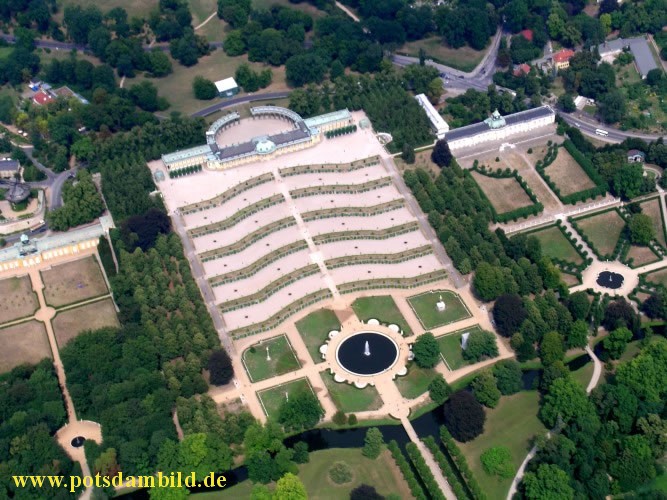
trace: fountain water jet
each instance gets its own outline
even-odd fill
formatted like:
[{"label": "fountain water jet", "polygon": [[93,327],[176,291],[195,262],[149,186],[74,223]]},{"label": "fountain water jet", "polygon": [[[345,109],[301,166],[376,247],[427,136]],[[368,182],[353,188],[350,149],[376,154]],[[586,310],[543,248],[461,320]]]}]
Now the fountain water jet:
[{"label": "fountain water jet", "polygon": [[371,355],[369,347],[369,343],[367,340],[365,343],[365,347],[364,354],[365,356],[369,356]]}]

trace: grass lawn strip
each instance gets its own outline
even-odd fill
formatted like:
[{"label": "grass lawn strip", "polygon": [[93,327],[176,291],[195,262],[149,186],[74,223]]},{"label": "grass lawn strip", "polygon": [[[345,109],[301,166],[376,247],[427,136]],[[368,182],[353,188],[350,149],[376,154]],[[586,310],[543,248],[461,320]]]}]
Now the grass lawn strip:
[{"label": "grass lawn strip", "polygon": [[408,371],[407,375],[395,378],[395,382],[402,396],[408,399],[412,399],[416,398],[428,390],[428,386],[437,373],[434,369],[427,369],[421,368],[414,362],[408,366]]},{"label": "grass lawn strip", "polygon": [[307,378],[303,377],[293,381],[276,386],[257,392],[258,397],[265,413],[270,418],[277,419],[280,407],[285,399],[291,395],[295,395],[301,392],[305,392],[310,391],[316,396]]},{"label": "grass lawn strip", "polygon": [[337,408],[344,413],[352,413],[376,410],[382,406],[383,402],[376,388],[369,385],[362,389],[358,389],[354,385],[347,383],[339,383],[334,380],[332,375],[327,370],[319,372],[332,400]]},{"label": "grass lawn strip", "polygon": [[320,346],[324,344],[328,337],[329,331],[340,329],[340,322],[333,311],[326,309],[321,309],[308,315],[304,318],[296,322],[296,327],[304,342],[312,358],[315,363],[320,363],[324,361],[321,357],[319,350]]},{"label": "grass lawn strip", "polygon": [[457,443],[467,460],[470,467],[480,486],[489,498],[505,498],[513,478],[501,479],[489,475],[483,470],[480,458],[481,454],[488,449],[495,446],[504,446],[509,448],[514,466],[516,471],[531,447],[531,441],[534,436],[547,431],[537,417],[539,406],[539,394],[535,391],[523,391],[515,395],[502,397],[498,406],[494,409],[484,409],[487,415],[484,433],[468,443]]},{"label": "grass lawn strip", "polygon": [[412,332],[405,319],[400,312],[393,298],[388,295],[380,296],[363,297],[359,298],[353,302],[352,307],[356,315],[361,321],[366,322],[370,319],[374,318],[385,324],[394,324],[398,325],[405,335],[411,336]]},{"label": "grass lawn strip", "polygon": [[450,48],[442,42],[442,37],[437,36],[407,43],[397,51],[400,54],[404,54],[414,57],[418,57],[420,49],[424,49],[427,57],[435,61],[462,71],[469,72],[473,70],[486,54],[484,50],[478,51],[467,46],[461,48],[455,49]]},{"label": "grass lawn strip", "polygon": [[21,277],[14,277],[0,280],[0,324],[7,323],[23,318],[32,316],[39,307],[38,300],[36,294],[32,289],[32,285],[29,276],[23,276]]},{"label": "grass lawn strip", "polygon": [[[284,334],[277,337],[262,341],[243,351],[242,360],[245,368],[252,382],[255,382],[286,373],[297,370],[301,366],[287,338]],[[267,347],[268,349],[269,359],[267,359]]]},{"label": "grass lawn strip", "polygon": [[540,242],[544,254],[551,258],[573,263],[577,265],[583,263],[583,259],[557,226],[552,226],[545,229],[529,233],[530,236],[535,236]]},{"label": "grass lawn strip", "polygon": [[53,307],[58,307],[79,302],[106,294],[108,290],[100,268],[94,256],[89,256],[78,260],[54,266],[41,272],[44,288],[43,292],[47,304]]},{"label": "grass lawn strip", "polygon": [[120,327],[113,301],[109,297],[95,302],[58,312],[52,321],[54,332],[59,348],[63,348],[68,342],[76,337],[82,332],[88,330],[96,330],[105,327]]},{"label": "grass lawn strip", "polygon": [[440,347],[440,353],[443,360],[448,367],[452,371],[472,363],[463,358],[461,344],[461,338],[464,333],[480,332],[484,330],[478,325],[474,325],[474,326],[456,331],[436,338]]},{"label": "grass lawn strip", "polygon": [[660,199],[656,198],[640,204],[642,211],[642,213],[650,217],[653,222],[657,242],[664,248],[667,249],[667,242],[665,234],[665,226],[662,213]]},{"label": "grass lawn strip", "polygon": [[575,219],[577,226],[575,229],[579,230],[587,236],[599,254],[603,256],[612,254],[625,226],[625,222],[615,209],[588,217]]},{"label": "grass lawn strip", "polygon": [[44,324],[34,320],[22,323],[1,329],[0,330],[0,341],[2,345],[2,349],[0,349],[0,373],[8,371],[15,367],[24,363],[36,364],[43,359],[52,357],[51,350]]},{"label": "grass lawn strip", "polygon": [[[424,329],[428,330],[453,323],[468,318],[472,316],[470,312],[458,294],[448,290],[435,290],[414,296],[408,298],[408,302]],[[436,303],[440,300],[440,296],[445,303],[446,307],[444,311],[439,312],[436,307]]]},{"label": "grass lawn strip", "polygon": [[471,174],[499,215],[519,209],[533,204],[529,196],[514,177],[502,178],[489,177],[478,172],[472,171]]},{"label": "grass lawn strip", "polygon": [[581,191],[597,187],[596,185],[588,176],[582,168],[564,147],[559,147],[556,158],[553,163],[546,167],[545,172],[559,189],[562,196],[566,196]]}]

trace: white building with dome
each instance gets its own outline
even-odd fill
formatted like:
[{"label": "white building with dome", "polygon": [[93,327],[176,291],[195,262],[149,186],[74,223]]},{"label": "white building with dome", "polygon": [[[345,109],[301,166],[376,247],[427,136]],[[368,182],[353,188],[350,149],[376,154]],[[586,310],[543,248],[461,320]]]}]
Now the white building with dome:
[{"label": "white building with dome", "polygon": [[218,140],[225,130],[239,123],[242,119],[237,111],[231,112],[212,123],[206,133],[206,144],[168,154],[162,155],[162,159],[168,171],[175,171],[192,166],[199,165],[211,170],[222,170],[244,164],[273,158],[280,155],[300,150],[312,146],[321,141],[323,132],[351,125],[353,121],[351,113],[346,109],[304,119],[297,113],[286,108],[275,106],[258,106],[250,109],[252,119],[277,118],[291,122],[291,129],[270,135],[263,135],[250,138],[244,142],[223,145],[224,141]]},{"label": "white building with dome", "polygon": [[516,134],[523,133],[547,126],[555,122],[555,111],[549,106],[545,105],[540,107],[511,114],[503,117],[497,110],[488,118],[482,122],[447,131],[445,137],[451,150],[474,146],[486,142],[504,139]]}]

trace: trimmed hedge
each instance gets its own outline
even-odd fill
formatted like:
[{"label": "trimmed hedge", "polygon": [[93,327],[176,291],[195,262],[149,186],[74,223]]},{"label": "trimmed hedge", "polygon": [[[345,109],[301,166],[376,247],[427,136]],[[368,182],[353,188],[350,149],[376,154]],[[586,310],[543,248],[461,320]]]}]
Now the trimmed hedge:
[{"label": "trimmed hedge", "polygon": [[[479,166],[476,159],[471,169],[482,175],[493,178],[514,178],[530,198],[532,205],[518,208],[509,212],[498,214],[495,208],[479,185],[477,184],[478,189],[481,196],[487,203],[490,208],[494,222],[502,223],[510,221],[516,221],[521,218],[526,218],[538,214],[544,210],[543,204],[539,202],[536,196],[523,178],[519,175],[517,170],[510,170],[509,168],[492,170],[483,165]],[[466,169],[463,175],[471,175]]]},{"label": "trimmed hedge", "polygon": [[98,251],[103,267],[109,279],[117,274],[115,263],[112,254],[112,250],[109,242],[106,237],[102,236],[99,238]]},{"label": "trimmed hedge", "polygon": [[196,165],[174,170],[169,170],[169,177],[173,179],[174,178],[182,177],[183,176],[188,175],[202,171],[202,165]]},{"label": "trimmed hedge", "polygon": [[421,486],[417,480],[407,460],[404,456],[395,440],[391,440],[387,446],[402,474],[412,494],[416,500],[426,500],[426,496]]},{"label": "trimmed hedge", "polygon": [[348,126],[328,131],[325,132],[325,138],[329,139],[343,135],[354,133],[357,129],[357,125],[350,125]]},{"label": "trimmed hedge", "polygon": [[445,448],[456,465],[467,486],[473,497],[478,500],[481,500],[486,498],[468,465],[465,455],[463,455],[453,438],[445,426],[440,426],[440,439]]},{"label": "trimmed hedge", "polygon": [[406,446],[406,450],[410,459],[415,467],[426,487],[430,496],[434,500],[447,500],[440,488],[435,479],[433,474],[415,443],[410,442]]},{"label": "trimmed hedge", "polygon": [[451,466],[448,460],[442,452],[432,436],[429,436],[422,440],[433,455],[441,470],[448,482],[457,499],[463,499],[470,498],[466,490]]},{"label": "trimmed hedge", "polygon": [[540,175],[559,199],[562,202],[566,204],[575,204],[581,201],[585,201],[594,199],[599,196],[604,196],[608,190],[608,186],[605,180],[597,171],[590,160],[578,150],[570,140],[566,138],[563,145],[588,176],[596,185],[592,188],[562,196],[560,190],[545,171],[548,166],[556,159],[559,145],[555,144],[549,145],[547,154],[543,160],[536,163],[535,168]]}]

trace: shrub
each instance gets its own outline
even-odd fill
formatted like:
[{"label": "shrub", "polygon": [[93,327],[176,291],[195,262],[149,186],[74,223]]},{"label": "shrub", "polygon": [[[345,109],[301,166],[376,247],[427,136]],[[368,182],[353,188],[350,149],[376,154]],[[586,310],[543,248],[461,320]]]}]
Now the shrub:
[{"label": "shrub", "polygon": [[345,413],[341,411],[337,411],[334,415],[332,420],[335,424],[339,425],[343,425],[346,423],[347,419]]},{"label": "shrub", "polygon": [[336,484],[344,484],[348,483],[352,481],[353,475],[352,471],[349,465],[342,461],[337,461],[329,468],[328,475],[331,480]]},{"label": "shrub", "polygon": [[364,446],[362,449],[362,454],[369,458],[376,459],[380,454],[382,449],[383,441],[383,437],[381,431],[377,428],[374,427],[369,429],[366,434],[364,442],[365,442]]},{"label": "shrub", "polygon": [[208,368],[210,376],[210,383],[217,386],[224,385],[230,382],[233,376],[233,367],[230,359],[227,353],[224,349],[217,349],[212,352],[209,358],[208,364]]},{"label": "shrub", "polygon": [[406,445],[406,451],[415,468],[420,476],[429,494],[433,500],[444,500],[445,497],[437,483],[430,468],[429,468],[415,443],[411,442]]},{"label": "shrub", "polygon": [[413,496],[418,500],[425,500],[426,498],[425,494],[420,484],[417,480],[412,469],[400,449],[396,441],[394,439],[387,445],[408,486]]},{"label": "shrub", "polygon": [[430,383],[428,387],[430,397],[435,403],[442,404],[448,398],[452,391],[451,387],[449,385],[441,374],[438,374]]},{"label": "shrub", "polygon": [[355,414],[350,414],[348,417],[348,424],[351,425],[356,425],[357,423],[357,418]]},{"label": "shrub", "polygon": [[513,465],[510,450],[506,447],[502,446],[498,446],[487,449],[480,457],[481,462],[484,469],[487,474],[494,475],[504,478],[510,478],[514,476],[515,470]]}]

